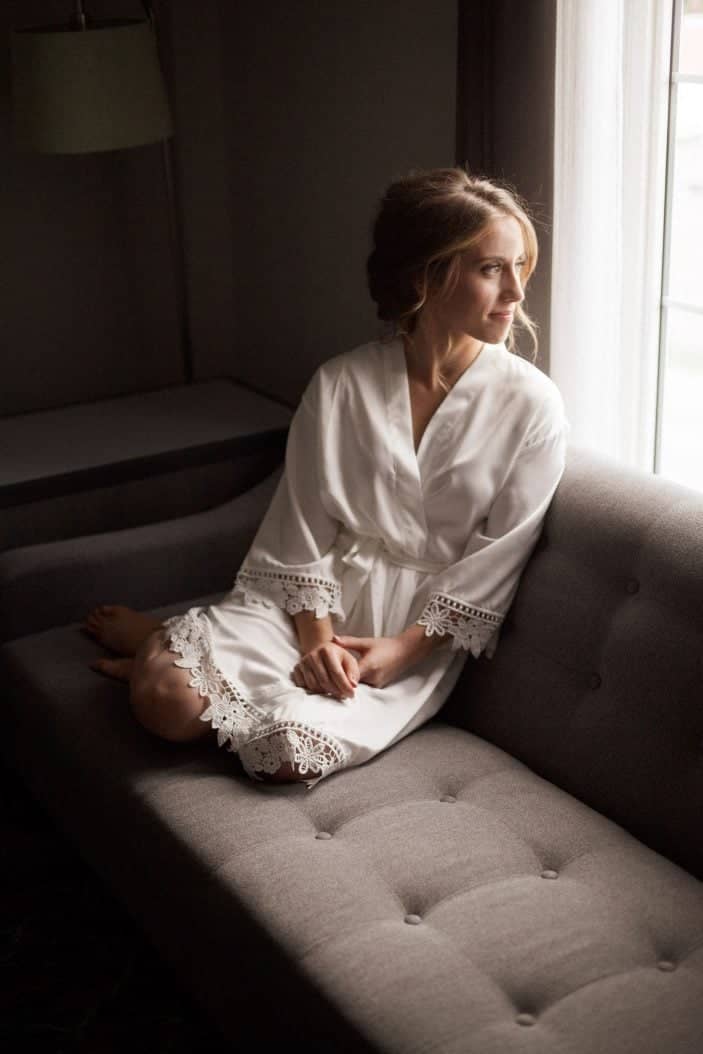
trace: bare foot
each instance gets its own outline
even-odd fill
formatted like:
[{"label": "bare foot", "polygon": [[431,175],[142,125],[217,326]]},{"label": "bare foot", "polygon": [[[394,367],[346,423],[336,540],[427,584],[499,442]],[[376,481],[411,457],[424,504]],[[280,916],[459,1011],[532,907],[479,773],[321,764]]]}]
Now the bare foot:
[{"label": "bare foot", "polygon": [[105,658],[101,658],[88,665],[94,670],[121,681],[129,682],[134,659],[130,658],[110,659]]},{"label": "bare foot", "polygon": [[162,625],[161,621],[154,617],[120,605],[101,605],[91,611],[81,626],[84,631],[110,650],[124,656],[134,656],[142,643],[154,630]]}]

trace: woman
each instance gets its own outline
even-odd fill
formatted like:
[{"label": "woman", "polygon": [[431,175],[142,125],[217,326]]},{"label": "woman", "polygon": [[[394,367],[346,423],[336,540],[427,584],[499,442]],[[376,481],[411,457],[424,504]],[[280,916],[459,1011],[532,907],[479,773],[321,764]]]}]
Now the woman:
[{"label": "woman", "polygon": [[369,288],[380,319],[394,326],[392,334],[324,362],[311,379],[290,427],[284,474],[230,592],[217,605],[193,609],[164,622],[117,605],[98,608],[86,619],[85,630],[125,658],[97,660],[94,669],[129,682],[134,715],[150,731],[169,740],[186,741],[217,732],[217,743],[236,753],[252,779],[305,782],[309,788],[336,770],[366,762],[435,715],[450,692],[468,655],[493,657],[502,625],[564,469],[568,424],[559,390],[537,366],[513,353],[515,319],[529,330],[536,350],[534,326],[521,307],[525,286],[537,263],[537,237],[523,202],[507,189],[454,168],[412,174],[391,184],[380,203],[367,265]]}]

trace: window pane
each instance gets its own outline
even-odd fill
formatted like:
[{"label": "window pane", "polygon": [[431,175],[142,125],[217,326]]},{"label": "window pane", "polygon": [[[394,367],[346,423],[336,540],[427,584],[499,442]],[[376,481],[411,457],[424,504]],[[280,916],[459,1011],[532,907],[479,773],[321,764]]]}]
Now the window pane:
[{"label": "window pane", "polygon": [[703,492],[703,416],[701,412],[703,405],[703,315],[670,308],[667,313],[666,371],[665,370],[659,471],[662,475]]},{"label": "window pane", "polygon": [[677,96],[674,164],[668,296],[703,307],[703,84],[691,83],[679,83]]},{"label": "window pane", "polygon": [[703,74],[703,0],[686,0],[684,7],[681,29],[679,63],[679,72],[693,74]]}]

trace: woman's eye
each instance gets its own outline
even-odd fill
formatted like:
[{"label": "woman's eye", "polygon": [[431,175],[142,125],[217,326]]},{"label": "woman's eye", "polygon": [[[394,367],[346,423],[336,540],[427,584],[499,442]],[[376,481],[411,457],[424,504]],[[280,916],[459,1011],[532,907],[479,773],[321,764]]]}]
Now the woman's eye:
[{"label": "woman's eye", "polygon": [[[482,268],[482,272],[487,274],[501,269],[501,264],[494,264],[492,265],[487,265],[486,267]],[[526,261],[520,261],[516,264],[516,268],[521,269],[525,267]]]}]

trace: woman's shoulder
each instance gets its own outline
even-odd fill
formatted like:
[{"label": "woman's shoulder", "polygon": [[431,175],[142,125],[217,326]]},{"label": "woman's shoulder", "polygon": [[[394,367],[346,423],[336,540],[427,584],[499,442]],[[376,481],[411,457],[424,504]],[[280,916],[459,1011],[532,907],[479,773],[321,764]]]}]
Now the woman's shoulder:
[{"label": "woman's shoulder", "polygon": [[383,342],[371,341],[347,351],[335,355],[319,364],[312,375],[306,390],[306,396],[329,399],[337,391],[348,386],[350,382],[367,380],[382,366],[384,350]]},{"label": "woman's shoulder", "polygon": [[494,354],[493,360],[505,386],[524,393],[527,402],[541,404],[556,408],[563,407],[563,400],[559,389],[554,381],[542,370],[532,362],[513,352],[508,351],[504,343],[492,346]]},{"label": "woman's shoulder", "polygon": [[505,343],[501,343],[491,346],[493,358],[499,371],[507,378],[514,379],[516,383],[520,383],[540,387],[547,388],[555,385],[550,377],[534,363],[515,352],[509,351]]},{"label": "woman's shoulder", "polygon": [[370,341],[343,352],[335,355],[320,364],[317,372],[328,378],[333,378],[345,373],[354,373],[372,368],[382,361],[384,343],[377,341]]},{"label": "woman's shoulder", "polygon": [[520,422],[520,429],[530,444],[560,433],[569,433],[571,427],[568,419],[562,394],[553,379],[532,362],[508,350],[505,344],[493,346],[495,365],[500,377],[498,389],[505,406],[509,406],[511,411]]}]

